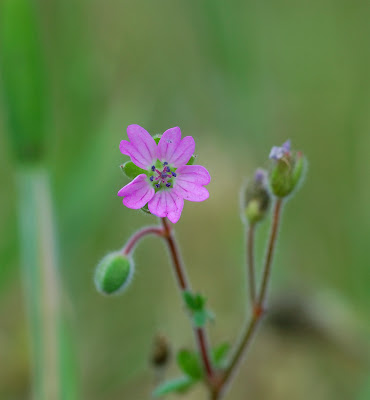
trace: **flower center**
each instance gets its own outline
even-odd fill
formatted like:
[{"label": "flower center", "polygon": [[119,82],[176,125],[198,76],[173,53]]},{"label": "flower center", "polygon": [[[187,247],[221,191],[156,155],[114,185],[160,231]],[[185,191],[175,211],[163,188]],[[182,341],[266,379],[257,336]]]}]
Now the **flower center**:
[{"label": "flower center", "polygon": [[156,165],[152,165],[151,170],[151,174],[149,179],[156,191],[159,189],[169,188],[173,187],[174,181],[177,175],[174,169],[172,171],[171,169],[166,161],[164,162],[157,161]]}]

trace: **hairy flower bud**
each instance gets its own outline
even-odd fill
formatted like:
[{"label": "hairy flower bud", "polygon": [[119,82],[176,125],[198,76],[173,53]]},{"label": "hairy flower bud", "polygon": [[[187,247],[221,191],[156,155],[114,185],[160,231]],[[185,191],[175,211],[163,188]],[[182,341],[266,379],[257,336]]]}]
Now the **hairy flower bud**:
[{"label": "hairy flower bud", "polygon": [[131,259],[119,252],[113,252],[108,254],[101,260],[96,269],[95,276],[95,283],[97,290],[103,294],[109,295],[118,294],[125,290],[131,282],[134,270],[134,265],[132,259]]},{"label": "hairy flower bud", "polygon": [[152,352],[150,359],[152,365],[157,368],[161,368],[166,366],[167,365],[171,355],[171,351],[170,346],[168,340],[164,335],[158,334],[154,339],[153,347]]},{"label": "hairy flower bud", "polygon": [[272,147],[269,158],[274,160],[274,164],[269,177],[271,189],[274,195],[281,198],[288,196],[296,187],[303,174],[304,164],[304,159],[302,153],[298,152],[292,152],[291,149],[290,141],[286,141],[281,147]]},{"label": "hairy flower bud", "polygon": [[255,173],[254,178],[248,184],[244,194],[244,202],[243,206],[245,215],[249,223],[253,224],[258,222],[264,218],[268,211],[270,203],[270,194],[268,190],[267,183],[267,172],[259,168]]}]

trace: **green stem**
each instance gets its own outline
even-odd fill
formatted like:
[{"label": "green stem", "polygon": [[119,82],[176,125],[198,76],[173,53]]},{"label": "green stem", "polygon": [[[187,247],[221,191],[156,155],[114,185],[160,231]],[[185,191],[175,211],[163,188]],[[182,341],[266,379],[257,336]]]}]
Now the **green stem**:
[{"label": "green stem", "polygon": [[256,300],[256,287],[255,278],[254,255],[254,246],[255,226],[257,226],[253,223],[248,226],[247,235],[247,247],[246,245],[247,253],[247,265],[249,281],[249,287],[251,306],[253,310]]}]

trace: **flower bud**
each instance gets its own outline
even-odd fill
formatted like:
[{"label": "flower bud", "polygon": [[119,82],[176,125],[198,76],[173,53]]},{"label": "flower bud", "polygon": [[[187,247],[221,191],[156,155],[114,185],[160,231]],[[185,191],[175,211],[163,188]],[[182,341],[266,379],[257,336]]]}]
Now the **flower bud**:
[{"label": "flower bud", "polygon": [[301,152],[292,152],[291,149],[290,141],[286,141],[281,147],[274,146],[271,151],[269,158],[274,160],[274,165],[270,174],[270,184],[273,194],[281,198],[288,196],[296,187],[303,174],[304,164],[304,159]]},{"label": "flower bud", "polygon": [[114,252],[108,254],[101,260],[96,269],[95,276],[95,284],[97,289],[100,293],[108,295],[119,294],[125,290],[131,282],[134,270],[134,265],[132,259],[131,259],[119,252]]},{"label": "flower bud", "polygon": [[167,365],[171,355],[171,351],[170,346],[168,340],[164,335],[158,334],[154,339],[153,347],[152,352],[150,359],[152,365],[157,368],[161,368],[166,366]]},{"label": "flower bud", "polygon": [[244,202],[244,209],[245,215],[249,223],[253,224],[258,222],[264,218],[268,211],[270,203],[270,194],[267,185],[267,172],[259,168],[255,173],[254,179],[249,182],[245,191]]}]

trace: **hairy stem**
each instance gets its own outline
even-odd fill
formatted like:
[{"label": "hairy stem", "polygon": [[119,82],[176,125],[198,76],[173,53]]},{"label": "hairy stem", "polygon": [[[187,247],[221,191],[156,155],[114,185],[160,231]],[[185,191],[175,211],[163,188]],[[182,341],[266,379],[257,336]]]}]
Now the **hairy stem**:
[{"label": "hairy stem", "polygon": [[278,230],[282,205],[282,199],[277,199],[275,204],[271,229],[267,248],[267,252],[264,266],[262,282],[257,301],[254,304],[252,316],[240,341],[228,367],[225,372],[219,385],[214,394],[213,400],[221,399],[227,387],[243,356],[251,341],[261,318],[264,312],[264,305],[266,298],[268,284],[271,274],[271,268]]},{"label": "hairy stem", "polygon": [[[185,268],[182,262],[176,241],[172,230],[166,218],[161,218],[163,229],[163,235],[166,240],[172,260],[175,275],[181,292],[190,291],[191,287],[187,277]],[[209,382],[213,378],[214,374],[210,356],[208,341],[205,329],[202,327],[193,327],[195,339],[202,362],[205,373],[206,372]]]},{"label": "hairy stem", "polygon": [[263,308],[266,296],[267,289],[271,272],[272,262],[278,231],[280,217],[283,201],[280,197],[276,201],[274,209],[272,225],[270,235],[267,253],[264,269],[263,276],[262,284],[260,290],[258,300],[258,306]]},{"label": "hairy stem", "polygon": [[256,299],[256,287],[255,278],[254,255],[254,244],[255,228],[255,224],[249,224],[247,232],[247,246],[246,244],[247,254],[246,256],[247,260],[247,267],[248,271],[250,299],[252,308],[253,309],[255,305]]},{"label": "hairy stem", "polygon": [[136,232],[127,242],[122,251],[123,255],[130,255],[130,254],[134,249],[134,248],[141,239],[148,235],[154,234],[155,235],[159,236],[163,236],[164,232],[165,231],[161,228],[157,226],[153,226],[149,227],[146,227]]}]

